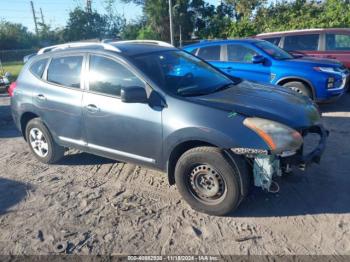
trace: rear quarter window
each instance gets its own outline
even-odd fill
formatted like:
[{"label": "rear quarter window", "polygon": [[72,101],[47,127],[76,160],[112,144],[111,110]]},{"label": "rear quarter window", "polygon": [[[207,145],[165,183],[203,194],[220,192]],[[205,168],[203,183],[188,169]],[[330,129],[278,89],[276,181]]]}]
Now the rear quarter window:
[{"label": "rear quarter window", "polygon": [[205,60],[214,61],[219,61],[220,59],[220,52],[221,46],[219,45],[212,45],[214,46],[201,47],[198,52],[198,56],[203,59]]},{"label": "rear quarter window", "polygon": [[45,69],[46,65],[48,61],[48,58],[44,59],[42,59],[35,62],[30,66],[30,72],[34,75],[39,78],[41,78]]},{"label": "rear quarter window", "polygon": [[319,34],[307,34],[303,35],[294,35],[286,36],[284,40],[284,49],[288,51],[300,50],[309,51],[313,51],[318,50],[319,36]]}]

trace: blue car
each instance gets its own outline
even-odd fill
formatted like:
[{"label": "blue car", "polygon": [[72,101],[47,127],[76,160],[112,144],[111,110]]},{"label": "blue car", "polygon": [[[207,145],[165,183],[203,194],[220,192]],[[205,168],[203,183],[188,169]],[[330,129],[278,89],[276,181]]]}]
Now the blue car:
[{"label": "blue car", "polygon": [[267,41],[255,39],[242,39],[240,40],[231,40],[203,41],[193,45],[185,46],[185,50],[207,61],[225,73],[232,76],[254,81],[279,85],[290,88],[309,97],[318,102],[333,100],[345,93],[349,79],[349,71],[343,64],[335,60],[325,59],[319,59],[311,57],[297,57],[292,55]]}]

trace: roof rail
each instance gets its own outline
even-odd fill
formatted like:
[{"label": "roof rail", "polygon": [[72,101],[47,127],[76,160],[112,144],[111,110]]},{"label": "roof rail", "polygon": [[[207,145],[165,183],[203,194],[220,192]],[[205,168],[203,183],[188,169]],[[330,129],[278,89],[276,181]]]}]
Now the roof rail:
[{"label": "roof rail", "polygon": [[155,44],[160,46],[169,47],[174,47],[174,46],[168,43],[163,41],[151,40],[126,40],[122,41],[119,41],[113,42],[119,44],[130,43],[134,43]]},{"label": "roof rail", "polygon": [[62,49],[67,49],[69,48],[80,47],[99,46],[104,48],[106,50],[118,52],[122,52],[118,48],[112,45],[107,43],[93,42],[75,42],[73,43],[69,43],[51,46],[46,47],[39,50],[37,54],[42,54],[44,53]]}]

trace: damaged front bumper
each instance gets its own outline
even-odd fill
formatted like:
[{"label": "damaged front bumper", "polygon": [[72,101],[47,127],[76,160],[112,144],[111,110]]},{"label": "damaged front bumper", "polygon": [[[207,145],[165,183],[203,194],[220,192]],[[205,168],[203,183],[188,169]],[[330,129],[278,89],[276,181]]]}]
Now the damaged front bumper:
[{"label": "damaged front bumper", "polygon": [[[277,192],[278,184],[273,181],[273,177],[280,176],[284,173],[287,173],[291,166],[298,166],[300,169],[305,170],[306,166],[312,163],[319,163],[326,146],[326,143],[329,133],[322,125],[318,125],[302,130],[300,133],[302,134],[304,143],[297,151],[286,151],[279,154],[273,154],[266,150],[243,148],[234,148],[230,149],[236,154],[244,155],[249,159],[253,168],[254,182],[255,186],[260,187],[270,192]],[[318,134],[319,139],[316,147],[312,146],[313,150],[308,153],[304,153],[305,139],[309,134]],[[271,188],[275,185],[274,189]]]},{"label": "damaged front bumper", "polygon": [[285,157],[281,157],[282,165],[285,164],[293,165],[298,166],[304,168],[308,165],[312,163],[319,163],[326,146],[326,142],[329,134],[329,131],[324,128],[324,127],[320,125],[317,125],[301,131],[304,140],[307,135],[311,134],[315,134],[319,135],[319,140],[317,146],[310,152],[306,154],[304,152],[304,144],[294,155]]}]

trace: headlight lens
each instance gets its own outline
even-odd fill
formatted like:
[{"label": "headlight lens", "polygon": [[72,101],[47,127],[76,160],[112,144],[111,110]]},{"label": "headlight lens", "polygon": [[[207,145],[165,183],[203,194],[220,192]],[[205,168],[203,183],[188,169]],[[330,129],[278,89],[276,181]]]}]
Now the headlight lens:
[{"label": "headlight lens", "polygon": [[246,118],[243,122],[244,125],[249,128],[255,132],[266,142],[270,149],[274,153],[280,153],[287,150],[297,150],[302,145],[303,141],[302,137],[299,132],[287,126],[277,122],[261,118],[253,117],[251,118]]}]

